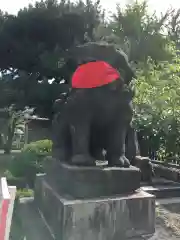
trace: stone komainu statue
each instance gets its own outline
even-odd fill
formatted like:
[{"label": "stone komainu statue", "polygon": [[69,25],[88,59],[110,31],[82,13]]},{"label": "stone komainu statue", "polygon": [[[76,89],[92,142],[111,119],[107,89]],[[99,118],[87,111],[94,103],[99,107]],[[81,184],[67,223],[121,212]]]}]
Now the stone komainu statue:
[{"label": "stone komainu statue", "polygon": [[[96,155],[99,149],[106,149],[106,157],[110,166],[114,166],[129,167],[130,163],[125,156],[125,140],[127,128],[129,127],[132,117],[132,108],[131,103],[133,95],[131,90],[128,85],[135,76],[130,66],[124,53],[118,51],[110,45],[100,45],[92,43],[75,49],[74,54],[78,62],[87,58],[86,63],[80,64],[75,71],[73,75],[71,84],[72,88],[67,97],[58,101],[62,108],[56,115],[53,125],[54,132],[53,137],[53,155],[61,161],[76,165],[95,165]],[[122,69],[123,77],[121,74],[117,69]],[[84,57],[82,53],[86,54]],[[93,58],[94,60],[89,60]]]},{"label": "stone komainu statue", "polygon": [[[66,97],[64,94],[60,98],[55,104],[57,113],[54,118],[53,125],[54,132],[53,137],[53,156],[61,161],[74,165],[91,166],[95,165],[95,160],[100,160],[104,158],[102,152],[103,148],[106,153],[105,158],[110,166],[129,167],[130,163],[135,165],[135,156],[139,155],[137,151],[137,143],[135,133],[130,124],[132,119],[132,106],[133,92],[130,87],[129,84],[135,75],[128,62],[126,55],[121,51],[117,50],[113,47],[108,45],[99,45],[95,43],[90,43],[76,48],[73,53],[78,63],[74,69],[68,69],[72,72],[71,90]],[[72,67],[72,58],[71,65]]]}]

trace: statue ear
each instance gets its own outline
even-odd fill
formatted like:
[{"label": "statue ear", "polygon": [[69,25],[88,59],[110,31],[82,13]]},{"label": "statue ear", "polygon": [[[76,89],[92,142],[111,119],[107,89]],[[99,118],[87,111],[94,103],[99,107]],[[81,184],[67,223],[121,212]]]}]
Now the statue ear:
[{"label": "statue ear", "polygon": [[124,79],[124,83],[128,85],[129,85],[133,78],[136,78],[135,72],[134,72],[132,67],[129,61],[127,56],[124,52],[120,51],[115,60],[113,64],[115,64],[112,66],[119,70],[120,73]]},{"label": "statue ear", "polygon": [[126,76],[125,81],[127,85],[131,84],[132,80],[137,78],[133,70],[131,69],[127,72]]},{"label": "statue ear", "polygon": [[124,69],[120,68],[118,70],[122,79],[124,80],[125,76],[125,72]]}]

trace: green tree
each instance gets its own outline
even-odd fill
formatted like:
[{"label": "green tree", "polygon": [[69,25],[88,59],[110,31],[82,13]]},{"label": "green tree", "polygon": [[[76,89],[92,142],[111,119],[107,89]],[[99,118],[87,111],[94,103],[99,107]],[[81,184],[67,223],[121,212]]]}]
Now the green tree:
[{"label": "green tree", "polygon": [[130,4],[127,4],[125,8],[121,8],[120,5],[117,8],[116,12],[113,16],[112,20],[109,25],[105,27],[107,32],[111,28],[110,35],[106,37],[107,41],[112,42],[121,46],[129,56],[131,61],[146,61],[150,56],[153,60],[160,61],[168,60],[172,58],[171,46],[171,42],[169,38],[164,35],[164,28],[167,23],[170,12],[168,11],[163,15],[159,19],[154,12],[154,14],[150,14],[148,10],[148,6],[147,1],[134,1]]},{"label": "green tree", "polygon": [[[17,16],[7,14],[0,12],[0,70],[3,74],[1,84],[2,88],[0,90],[2,93],[0,100],[2,97],[1,106],[8,106],[14,102],[22,109],[25,105],[36,107],[38,113],[50,116],[52,111],[52,104],[61,92],[67,90],[66,84],[58,84],[66,74],[63,68],[62,70],[58,63],[61,59],[63,63],[67,55],[66,50],[75,44],[87,42],[94,39],[94,29],[99,23],[103,17],[99,1],[93,2],[91,0],[74,2],[67,0],[58,1],[54,0],[43,0],[19,11]],[[51,79],[57,80],[55,84],[48,84]]]},{"label": "green tree", "polygon": [[168,22],[167,26],[166,26],[168,31],[168,35],[172,41],[176,44],[177,48],[180,49],[180,9],[176,9],[178,10],[172,10],[169,21]]},{"label": "green tree", "polygon": [[[158,152],[159,156],[164,158],[173,156],[180,155],[180,86],[180,62],[179,58],[175,58],[171,64],[167,62],[156,64],[150,59],[146,63],[140,64],[138,73],[138,79],[136,82],[136,96],[134,100],[135,111],[133,123],[140,134],[146,142],[149,149],[153,150]],[[148,152],[144,153],[148,155]]]},{"label": "green tree", "polygon": [[49,78],[59,77],[60,71],[57,65],[59,57],[60,59],[65,51],[74,44],[82,43],[93,38],[93,31],[95,27],[99,22],[101,18],[101,12],[99,2],[93,4],[91,0],[87,0],[85,4],[81,1],[74,3],[66,0],[59,3],[55,0],[44,0],[19,11],[17,16],[8,15],[4,15],[4,19],[0,25],[0,51],[1,55],[0,66],[0,70],[14,70],[16,69],[25,71],[30,74],[34,74],[37,79],[43,80],[44,77]]}]

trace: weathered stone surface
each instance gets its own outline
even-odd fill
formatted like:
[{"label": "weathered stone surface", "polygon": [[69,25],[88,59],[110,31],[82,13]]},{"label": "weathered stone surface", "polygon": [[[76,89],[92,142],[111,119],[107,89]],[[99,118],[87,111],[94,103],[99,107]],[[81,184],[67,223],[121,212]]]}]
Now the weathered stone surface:
[{"label": "weathered stone surface", "polygon": [[151,158],[139,156],[136,156],[134,161],[134,165],[140,169],[141,171],[141,179],[142,181],[151,183],[152,182],[152,178],[154,175],[154,171],[153,166],[150,159]]},{"label": "weathered stone surface", "polygon": [[163,164],[165,165],[159,164],[153,164],[153,165],[155,172],[156,176],[162,177],[176,182],[180,182],[180,169],[175,167],[170,166]]},{"label": "weathered stone surface", "polygon": [[54,189],[62,195],[63,194],[72,196],[74,198],[82,199],[86,198],[90,198],[108,196],[125,193],[130,193],[140,188],[140,182],[141,174],[139,169],[135,167],[125,168],[112,167],[108,167],[103,165],[92,167],[81,167],[73,166],[66,164],[60,162],[51,158],[47,160],[46,167],[46,171],[47,175],[46,177],[46,181],[50,182]]},{"label": "weathered stone surface", "polygon": [[68,196],[60,196],[47,182],[44,176],[37,176],[35,191],[35,201],[36,205],[42,213],[55,237],[58,240],[125,240],[131,238],[141,239],[142,236],[146,236],[155,232],[155,197],[142,191],[136,191],[135,193],[127,195],[123,195],[92,199],[76,200]]},{"label": "weathered stone surface", "polygon": [[180,197],[180,183],[178,182],[176,182],[162,178],[153,178],[153,179],[152,183],[148,185],[144,183],[143,184],[141,188],[143,191],[147,192],[156,196],[156,199],[163,199],[172,198],[176,198]]}]

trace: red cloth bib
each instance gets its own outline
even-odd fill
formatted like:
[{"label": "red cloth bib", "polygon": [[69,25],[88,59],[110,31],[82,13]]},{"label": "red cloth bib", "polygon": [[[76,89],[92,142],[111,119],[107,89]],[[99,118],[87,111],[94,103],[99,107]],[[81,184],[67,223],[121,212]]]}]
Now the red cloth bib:
[{"label": "red cloth bib", "polygon": [[114,68],[109,64],[103,61],[98,61],[94,62],[90,62],[79,66],[74,73],[72,77],[72,88],[93,88],[102,86],[110,83],[120,78],[120,73]]}]

